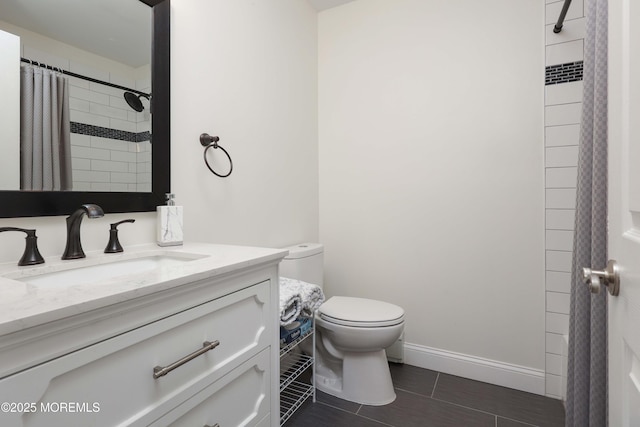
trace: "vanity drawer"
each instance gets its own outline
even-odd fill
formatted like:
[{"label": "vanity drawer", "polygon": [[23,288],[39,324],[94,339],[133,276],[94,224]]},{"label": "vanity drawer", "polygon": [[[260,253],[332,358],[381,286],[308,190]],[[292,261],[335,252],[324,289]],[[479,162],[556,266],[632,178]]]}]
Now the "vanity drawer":
[{"label": "vanity drawer", "polygon": [[267,420],[267,424],[271,397],[269,383],[270,379],[269,360],[269,350],[266,349],[190,399],[190,400],[150,426],[154,427],[167,426],[171,427],[216,425],[223,426],[258,426],[261,420]]},{"label": "vanity drawer", "polygon": [[[37,410],[26,413],[0,413],[0,426],[90,425],[94,426],[147,425],[211,384],[270,345],[272,319],[269,281],[265,281],[134,330],[0,380],[0,402],[34,403]],[[203,348],[203,342],[216,342],[220,345],[197,356],[158,378],[154,378],[154,367],[166,367]],[[69,403],[82,411],[69,411],[42,412],[42,404],[47,409],[57,409],[60,403]]]}]

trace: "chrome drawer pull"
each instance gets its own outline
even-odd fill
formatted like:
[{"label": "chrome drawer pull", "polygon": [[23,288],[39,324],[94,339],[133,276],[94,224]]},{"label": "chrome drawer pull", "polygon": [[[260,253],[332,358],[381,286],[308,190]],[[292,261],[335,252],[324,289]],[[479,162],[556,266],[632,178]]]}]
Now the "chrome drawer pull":
[{"label": "chrome drawer pull", "polygon": [[205,341],[202,348],[169,365],[165,367],[158,366],[154,367],[153,372],[153,376],[155,380],[167,374],[173,370],[184,364],[205,353],[217,347],[221,343],[217,340],[213,342]]},{"label": "chrome drawer pull", "polygon": [[217,422],[216,424],[212,426],[208,425],[209,424],[202,426],[205,427],[220,427],[220,426]]}]

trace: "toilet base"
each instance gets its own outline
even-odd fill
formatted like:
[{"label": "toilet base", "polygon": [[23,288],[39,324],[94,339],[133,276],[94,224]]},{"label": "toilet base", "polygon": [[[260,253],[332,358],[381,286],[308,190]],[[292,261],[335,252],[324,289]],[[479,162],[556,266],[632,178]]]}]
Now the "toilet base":
[{"label": "toilet base", "polygon": [[370,352],[355,352],[345,353],[342,363],[342,372],[338,376],[330,366],[336,362],[324,364],[322,360],[318,360],[316,366],[316,379],[315,384],[318,390],[339,398],[361,404],[375,406],[382,406],[393,402],[396,397],[385,352],[384,350]]}]

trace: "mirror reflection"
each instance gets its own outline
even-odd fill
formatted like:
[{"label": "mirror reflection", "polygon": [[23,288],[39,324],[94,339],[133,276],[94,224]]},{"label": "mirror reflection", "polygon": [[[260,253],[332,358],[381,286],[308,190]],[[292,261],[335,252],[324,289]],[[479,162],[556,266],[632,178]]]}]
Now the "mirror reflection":
[{"label": "mirror reflection", "polygon": [[151,192],[151,117],[150,110],[151,88],[151,8],[139,1],[125,0],[111,0],[107,2],[31,0],[2,0],[0,6],[0,142],[3,146],[3,155],[0,159],[0,190]]}]

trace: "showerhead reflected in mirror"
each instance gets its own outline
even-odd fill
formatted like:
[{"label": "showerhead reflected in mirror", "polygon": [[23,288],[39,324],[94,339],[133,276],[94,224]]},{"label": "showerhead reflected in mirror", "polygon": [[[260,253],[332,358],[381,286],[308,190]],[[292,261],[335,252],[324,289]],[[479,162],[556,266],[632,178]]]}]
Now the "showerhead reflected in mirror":
[{"label": "showerhead reflected in mirror", "polygon": [[144,106],[141,101],[142,96],[143,97],[150,101],[150,96],[142,93],[137,95],[131,92],[124,92],[124,98],[127,103],[131,108],[137,112],[141,112],[144,110]]}]

